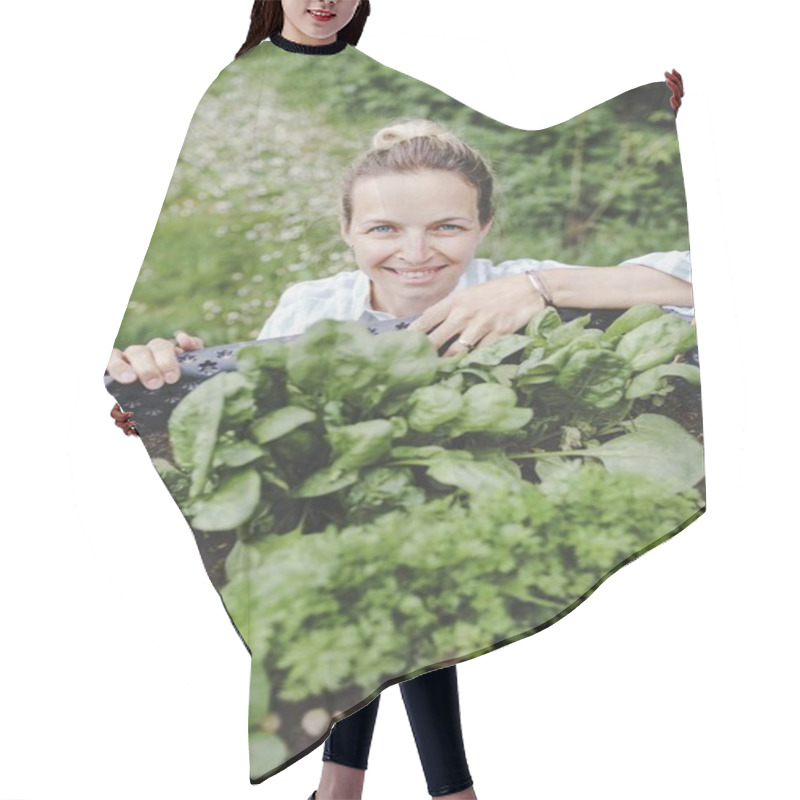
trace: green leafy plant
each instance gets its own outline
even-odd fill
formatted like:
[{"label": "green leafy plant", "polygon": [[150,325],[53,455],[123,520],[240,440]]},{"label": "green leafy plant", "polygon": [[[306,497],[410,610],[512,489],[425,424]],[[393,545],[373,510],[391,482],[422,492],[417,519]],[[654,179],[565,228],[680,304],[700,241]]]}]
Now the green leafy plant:
[{"label": "green leafy plant", "polygon": [[668,394],[675,379],[698,382],[698,368],[673,361],[694,344],[694,328],[680,318],[648,305],[627,310],[606,332],[588,327],[589,314],[564,324],[553,307],[541,311],[524,331],[454,359],[440,358],[424,334],[405,330],[376,337],[356,322],[320,321],[294,342],[257,344],[237,351],[239,372],[214,376],[184,398],[169,419],[169,432],[176,463],[158,465],[194,528],[204,531],[237,529],[241,540],[299,529],[306,534],[373,518],[394,509],[425,502],[450,494],[475,492],[510,481],[540,480],[533,462],[557,458],[599,460],[611,471],[641,472],[668,482],[677,490],[696,484],[702,477],[702,447],[674,421],[645,411],[644,402]]},{"label": "green leafy plant", "polygon": [[237,531],[220,589],[226,608],[253,655],[250,717],[252,756],[267,769],[292,750],[280,731],[297,727],[297,708],[372,692],[383,682],[449,660],[478,655],[528,635],[568,613],[621,565],[678,532],[705,509],[697,486],[703,476],[703,446],[679,424],[652,407],[681,383],[697,384],[697,368],[674,361],[695,342],[691,325],[652,306],[638,306],[621,315],[605,332],[589,327],[589,314],[566,323],[552,307],[536,314],[524,331],[455,358],[439,357],[426,335],[407,331],[375,336],[355,322],[322,321],[293,342],[266,342],[237,350],[238,372],[211,377],[176,406],[168,425],[175,463],[160,460],[155,464],[195,531]]},{"label": "green leafy plant", "polygon": [[[703,501],[693,488],[674,492],[648,477],[631,473],[612,473],[595,463],[563,471],[538,484],[508,479],[463,498],[454,494],[381,514],[365,524],[328,528],[314,535],[289,534],[236,545],[228,564],[232,581],[221,591],[225,604],[251,648],[256,663],[263,659],[286,674],[275,696],[288,701],[335,691],[356,684],[371,692],[382,680],[460,655],[476,654],[523,636],[569,611],[578,598],[585,599],[612,570],[677,532],[701,511]],[[271,709],[266,703],[250,715],[253,725]]]}]

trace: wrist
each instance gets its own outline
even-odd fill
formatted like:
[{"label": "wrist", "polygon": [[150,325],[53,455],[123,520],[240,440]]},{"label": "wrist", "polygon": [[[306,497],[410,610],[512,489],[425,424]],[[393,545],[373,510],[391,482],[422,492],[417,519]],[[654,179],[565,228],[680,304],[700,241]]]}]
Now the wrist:
[{"label": "wrist", "polygon": [[525,274],[530,283],[542,300],[546,306],[554,306],[552,291],[538,270],[532,269],[526,271]]}]

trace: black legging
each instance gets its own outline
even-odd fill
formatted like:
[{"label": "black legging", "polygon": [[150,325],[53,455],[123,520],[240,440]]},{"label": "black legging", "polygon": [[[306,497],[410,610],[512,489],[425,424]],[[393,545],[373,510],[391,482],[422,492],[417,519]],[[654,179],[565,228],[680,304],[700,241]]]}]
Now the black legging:
[{"label": "black legging", "polygon": [[[456,666],[431,671],[399,684],[430,794],[435,797],[463,790],[473,785],[466,759],[461,729]],[[371,703],[353,714],[335,723],[324,746],[323,761],[330,761],[366,771],[380,698],[379,694]]]}]

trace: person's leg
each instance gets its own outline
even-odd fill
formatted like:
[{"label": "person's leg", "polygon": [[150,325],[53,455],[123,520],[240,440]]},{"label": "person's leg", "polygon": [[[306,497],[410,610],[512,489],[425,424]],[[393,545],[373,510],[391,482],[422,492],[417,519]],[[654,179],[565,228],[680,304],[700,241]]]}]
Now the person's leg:
[{"label": "person's leg", "polygon": [[400,684],[401,691],[425,776],[429,792],[432,797],[474,798],[473,783],[467,763],[461,727],[456,669],[455,665],[432,671]]},{"label": "person's leg", "polygon": [[315,800],[360,800],[361,796],[380,699],[380,694],[373,701],[363,708],[334,724],[330,734],[324,745],[322,774]]}]

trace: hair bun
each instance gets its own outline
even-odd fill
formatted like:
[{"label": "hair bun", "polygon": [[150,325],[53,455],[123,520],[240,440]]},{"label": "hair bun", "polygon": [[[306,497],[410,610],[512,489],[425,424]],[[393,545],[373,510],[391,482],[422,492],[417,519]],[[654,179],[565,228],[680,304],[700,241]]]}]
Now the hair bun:
[{"label": "hair bun", "polygon": [[385,150],[400,142],[417,137],[432,137],[444,140],[456,138],[441,125],[428,119],[409,119],[394,123],[379,130],[373,137],[371,145],[373,150]]}]

